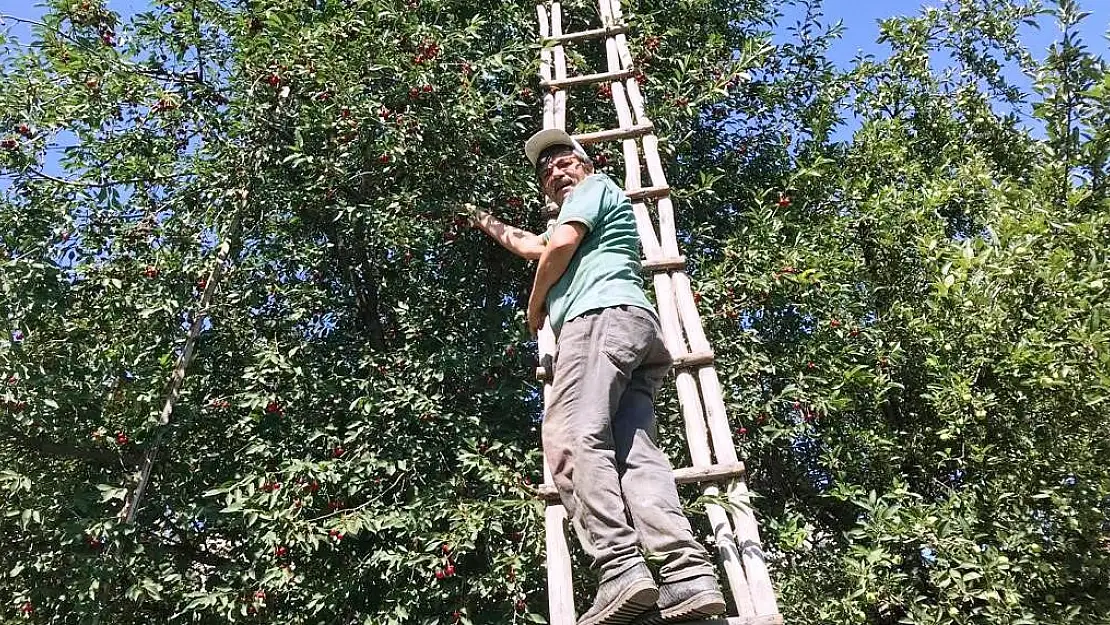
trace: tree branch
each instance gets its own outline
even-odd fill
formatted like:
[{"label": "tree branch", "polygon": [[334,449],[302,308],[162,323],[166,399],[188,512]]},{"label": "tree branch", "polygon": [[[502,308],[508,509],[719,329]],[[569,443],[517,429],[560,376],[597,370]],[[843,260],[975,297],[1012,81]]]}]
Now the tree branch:
[{"label": "tree branch", "polygon": [[16,432],[9,432],[8,442],[23,449],[37,452],[49,456],[57,458],[85,460],[101,466],[117,466],[122,462],[126,465],[127,459],[119,454],[103,450],[89,449],[57,443],[40,438],[29,437]]},{"label": "tree branch", "polygon": [[53,176],[42,171],[33,168],[29,168],[30,172],[39,177],[56,183],[71,186],[86,188],[100,188],[121,185],[134,184],[142,182],[148,182],[152,183],[161,181],[178,179],[193,175],[193,172],[131,179],[100,182],[91,182],[79,180],[66,179]]}]

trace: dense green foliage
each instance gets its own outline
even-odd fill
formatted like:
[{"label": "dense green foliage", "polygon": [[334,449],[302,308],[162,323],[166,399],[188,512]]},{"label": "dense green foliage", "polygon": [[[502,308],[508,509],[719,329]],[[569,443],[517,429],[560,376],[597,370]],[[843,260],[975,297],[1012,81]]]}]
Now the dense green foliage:
[{"label": "dense green foliage", "polygon": [[[30,40],[3,39],[0,61],[0,309],[6,325],[0,338],[0,532],[0,623],[541,623],[545,612],[541,509],[527,488],[539,475],[534,349],[522,322],[531,269],[464,226],[455,208],[472,200],[516,223],[538,227],[540,199],[519,146],[540,125],[533,6],[454,0],[178,1],[122,18],[94,0],[53,0]],[[1069,1],[1042,8],[1011,0],[961,2],[881,24],[892,54],[836,69],[825,53],[836,36],[814,3],[789,42],[772,47],[773,3],[645,0],[626,5],[650,111],[667,147],[684,240],[755,492],[773,576],[788,623],[1107,623],[1110,595],[1110,67],[1072,34],[1080,10]],[[206,288],[213,296],[180,397],[166,425],[159,422],[171,376]],[[615,125],[605,93],[586,89],[570,97],[576,130]],[[1027,19],[1064,27],[1060,41],[1039,64],[1017,36]],[[676,400],[667,392],[659,406],[667,445],[682,463]],[[597,26],[592,1],[564,4],[567,31]],[[147,457],[155,467],[133,524],[121,520]],[[604,68],[601,48],[586,46],[571,59],[581,73]],[[620,176],[618,150],[600,152],[603,169]]]}]

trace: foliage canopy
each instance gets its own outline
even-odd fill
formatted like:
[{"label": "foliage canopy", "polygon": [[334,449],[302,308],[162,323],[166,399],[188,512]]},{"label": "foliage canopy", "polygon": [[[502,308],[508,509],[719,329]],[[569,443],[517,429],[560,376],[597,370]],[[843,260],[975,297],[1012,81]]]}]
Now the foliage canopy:
[{"label": "foliage canopy", "polygon": [[[7,325],[0,340],[0,531],[0,621],[7,623],[492,623],[544,621],[542,522],[526,484],[538,481],[538,389],[530,377],[535,349],[522,324],[530,269],[466,228],[454,207],[472,200],[519,224],[538,227],[539,197],[519,145],[538,126],[536,20],[530,6],[481,0],[176,1],[123,17],[96,0],[51,0],[30,41],[0,39],[0,310]],[[769,34],[780,17],[769,1],[642,0],[626,6],[650,110],[669,152],[683,238],[755,491],[766,544],[786,621],[812,623],[1105,623],[1110,604],[1110,88],[1110,68],[1073,33],[1083,15],[1075,2],[959,1],[880,24],[891,54],[838,69],[826,57],[840,27],[827,25],[815,0],[786,43],[771,46]],[[586,90],[570,97],[579,131],[613,126],[606,93]],[[1040,62],[1021,44],[1020,25],[1056,20],[1062,37]],[[173,411],[163,418],[169,383],[194,323],[199,338]],[[683,463],[677,406],[669,393],[659,405],[666,446]],[[597,26],[590,1],[566,2],[567,32]],[[123,520],[146,461],[154,468],[132,524]],[[587,48],[570,58],[579,72],[601,69],[601,50]],[[618,151],[600,150],[598,163],[619,177]]]}]

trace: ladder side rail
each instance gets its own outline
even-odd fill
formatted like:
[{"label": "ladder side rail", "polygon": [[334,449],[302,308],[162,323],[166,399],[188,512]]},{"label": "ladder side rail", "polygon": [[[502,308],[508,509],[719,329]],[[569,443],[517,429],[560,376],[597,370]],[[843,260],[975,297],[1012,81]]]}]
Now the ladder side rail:
[{"label": "ladder side rail", "polygon": [[[543,95],[544,128],[555,128],[555,91],[549,90]],[[553,53],[551,47],[545,45],[541,49],[541,56],[540,73],[542,81],[551,81],[553,77]],[[541,2],[536,5],[538,15],[541,38],[550,37],[550,27],[551,23],[547,7]]]},{"label": "ladder side rail", "polygon": [[[637,123],[651,123],[645,114],[644,101],[637,80],[633,77],[626,81],[626,87]],[[609,21],[613,23],[623,23],[623,17],[620,5],[620,0],[599,0],[600,8],[603,21]],[[634,61],[628,47],[627,36],[621,32],[612,37],[616,44],[622,68],[630,70],[634,69]]]},{"label": "ladder side rail", "polygon": [[[750,593],[734,533],[726,511],[718,504],[708,503],[705,508],[714,535],[720,561],[724,569],[728,585],[740,616],[754,616]],[[692,464],[696,467],[712,465],[712,460],[706,427],[696,381],[688,369],[677,372],[676,383]],[[710,497],[720,495],[717,485],[710,484],[703,487],[703,494]]]},{"label": "ladder side rail", "polygon": [[[549,617],[550,625],[574,625],[576,618],[573,587],[573,568],[566,533],[567,511],[561,503],[551,503],[546,506],[544,515]],[[563,128],[565,124],[565,92],[560,90],[549,90],[544,95],[544,128]],[[548,81],[560,77],[565,78],[565,59],[561,44],[550,48],[545,46],[541,53],[541,78]],[[557,1],[552,4],[550,12],[541,1],[537,6],[541,37],[561,35],[561,15]],[[550,365],[555,351],[556,340],[549,323],[545,323],[538,337],[538,350],[542,363]],[[550,405],[552,382],[549,375],[544,384],[544,407]],[[553,485],[550,468],[545,455],[544,462],[545,483]],[[549,225],[555,220],[549,218]]]},{"label": "ladder side rail", "polygon": [[[564,506],[556,501],[547,503],[544,514],[546,558],[548,585],[549,625],[574,625],[576,618],[573,589],[573,571],[566,531],[567,512]],[[553,485],[549,464],[545,458],[544,463],[545,483]],[[546,383],[545,402],[550,394],[550,383]]]},{"label": "ladder side rail", "polygon": [[[730,513],[734,522],[756,615],[778,614],[777,602],[767,567],[749,490],[745,481],[739,478],[727,484],[724,490],[731,505]],[[697,372],[716,461],[723,464],[731,464],[739,461],[727,416],[722,387],[714,365],[699,367]],[[693,296],[689,277],[682,270],[672,273],[680,315],[692,349],[698,351],[709,348]]]},{"label": "ladder side rail", "polygon": [[[642,178],[638,144],[634,138],[623,140],[622,145],[625,167],[625,189],[636,189],[642,186]],[[621,128],[631,128],[634,124],[629,102],[622,81],[615,81],[610,84],[611,96],[617,115],[618,123]],[[614,36],[608,36],[605,43],[608,71],[613,72],[622,70],[617,44]],[[604,6],[607,0],[602,0],[602,8],[603,22],[608,25],[613,21],[607,18]]]},{"label": "ladder side rail", "polygon": [[[565,90],[560,89],[555,92],[554,128],[565,129],[566,123],[567,94]],[[566,56],[563,45],[554,45],[553,49],[555,80],[567,80]],[[551,22],[551,36],[562,36],[562,18],[561,3],[557,0],[552,0],[550,4]]]}]

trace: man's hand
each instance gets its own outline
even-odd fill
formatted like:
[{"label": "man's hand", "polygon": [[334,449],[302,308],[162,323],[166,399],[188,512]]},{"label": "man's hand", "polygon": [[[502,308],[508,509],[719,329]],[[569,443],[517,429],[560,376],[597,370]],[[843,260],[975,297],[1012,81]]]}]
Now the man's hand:
[{"label": "man's hand", "polygon": [[546,320],[547,312],[544,299],[532,297],[529,301],[527,318],[529,330],[532,335],[536,336],[542,328]]},{"label": "man's hand", "polygon": [[476,228],[481,227],[481,221],[486,212],[475,205],[471,203],[464,203],[461,212],[466,215],[469,225]]}]

